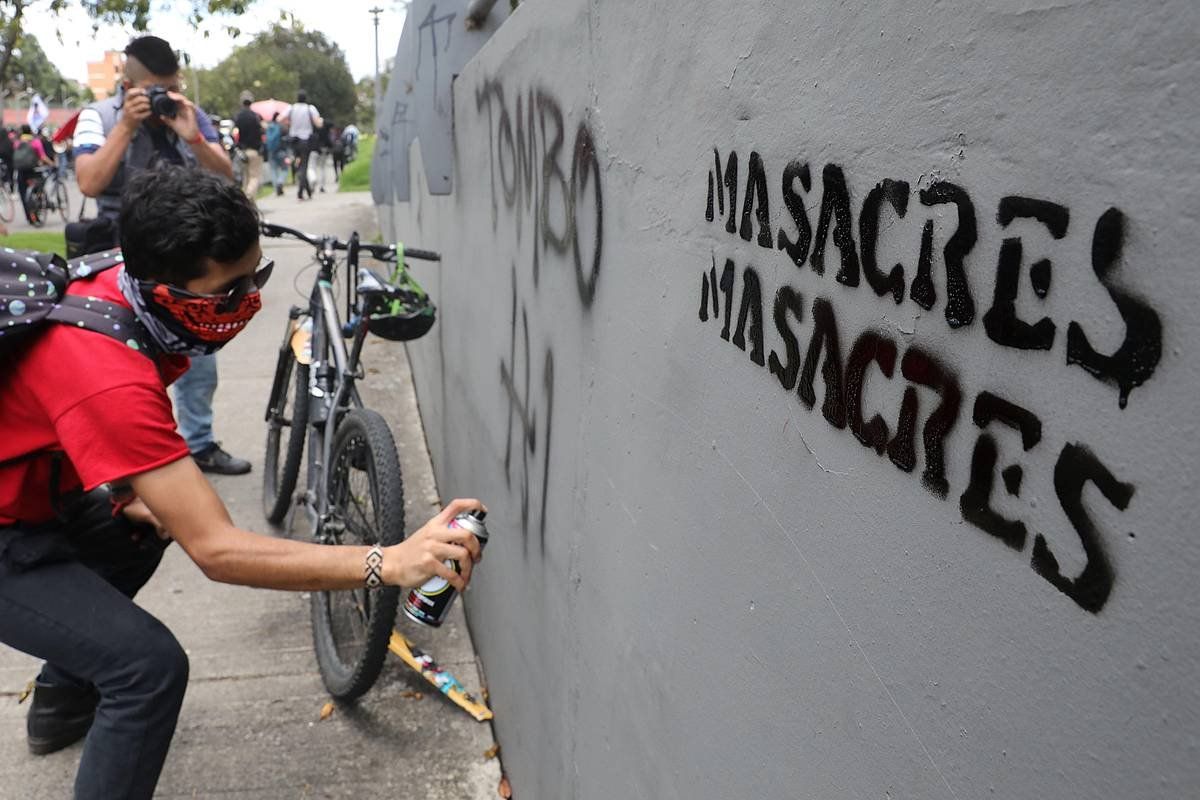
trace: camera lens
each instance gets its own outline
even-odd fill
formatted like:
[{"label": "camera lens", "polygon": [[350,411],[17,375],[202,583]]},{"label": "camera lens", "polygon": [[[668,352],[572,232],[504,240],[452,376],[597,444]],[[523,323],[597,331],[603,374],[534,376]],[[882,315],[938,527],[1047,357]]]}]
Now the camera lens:
[{"label": "camera lens", "polygon": [[169,96],[165,89],[156,87],[150,91],[150,99],[152,112],[157,116],[162,117],[175,117],[177,112],[177,102]]}]

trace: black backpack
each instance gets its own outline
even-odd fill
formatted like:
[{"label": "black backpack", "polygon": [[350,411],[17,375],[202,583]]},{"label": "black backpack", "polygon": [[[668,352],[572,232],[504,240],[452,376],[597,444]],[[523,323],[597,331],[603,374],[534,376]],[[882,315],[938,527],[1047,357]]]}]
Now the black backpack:
[{"label": "black backpack", "polygon": [[158,353],[157,348],[130,308],[90,297],[66,295],[66,288],[71,281],[92,275],[124,263],[120,250],[111,250],[90,255],[68,262],[56,254],[0,248],[0,356],[8,356],[50,322],[73,325],[113,338],[152,358]]},{"label": "black backpack", "polygon": [[30,140],[23,140],[18,142],[14,155],[13,161],[15,169],[20,170],[30,170],[37,166],[38,160],[37,154]]}]

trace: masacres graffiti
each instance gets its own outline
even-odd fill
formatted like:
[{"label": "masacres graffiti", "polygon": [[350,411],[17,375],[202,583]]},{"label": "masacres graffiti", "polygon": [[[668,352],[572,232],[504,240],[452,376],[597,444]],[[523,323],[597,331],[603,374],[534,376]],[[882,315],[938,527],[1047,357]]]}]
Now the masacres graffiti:
[{"label": "masacres graffiti", "polygon": [[[956,497],[963,519],[1019,553],[1028,551],[1032,569],[1088,612],[1099,613],[1110,596],[1117,575],[1110,552],[1083,501],[1083,490],[1090,482],[1114,508],[1125,511],[1134,493],[1133,486],[1118,479],[1084,444],[1068,442],[1057,455],[1053,471],[1054,492],[1082,547],[1087,564],[1073,578],[1065,575],[1045,536],[1030,537],[1025,521],[1007,518],[992,506],[997,474],[1008,496],[1020,497],[1025,471],[1019,463],[1002,466],[994,430],[1005,427],[1017,433],[1026,454],[1042,442],[1042,422],[1034,412],[986,390],[968,400],[951,365],[916,344],[905,346],[881,330],[845,330],[829,296],[804,297],[793,285],[782,285],[771,294],[752,265],[740,269],[732,258],[719,267],[715,257],[701,272],[699,320],[720,322],[719,336],[745,352],[811,411],[818,403],[815,381],[819,368],[824,388],[819,412],[832,427],[843,430],[905,473],[920,471],[921,482],[934,497],[949,500],[953,489],[946,473],[944,442],[967,413],[977,430],[966,485]],[[798,159],[787,163],[773,185],[761,154],[751,151],[742,175],[738,152],[715,153],[707,178],[705,217],[741,239],[790,258],[797,268],[825,275],[828,242],[837,252],[835,282],[885,303],[911,302],[925,311],[938,306],[950,330],[969,328],[980,318],[987,337],[999,347],[1050,351],[1061,323],[1048,317],[1030,321],[1018,317],[1016,301],[1022,280],[1023,240],[1016,236],[1004,237],[994,261],[976,250],[980,213],[964,187],[936,181],[914,192],[906,181],[885,178],[874,185],[857,209],[857,241],[850,193],[844,169],[833,163],[821,168],[821,202],[805,202],[814,191],[814,169]],[[1091,237],[1091,268],[1125,323],[1124,341],[1113,353],[1098,353],[1081,322],[1068,321],[1064,363],[1079,366],[1116,391],[1118,409],[1126,409],[1132,391],[1153,377],[1161,356],[1162,326],[1158,314],[1143,300],[1116,285],[1112,273],[1122,253],[1125,218],[1117,208],[1107,209],[1094,224]],[[1054,239],[1064,238],[1072,221],[1067,207],[1042,199],[1013,196],[1001,198],[994,222],[1006,233],[1016,219],[1034,220]],[[876,249],[884,207],[898,224],[910,220],[922,230],[914,270],[901,262],[881,269]],[[889,414],[864,411],[863,389],[866,376],[878,374],[888,381],[906,381],[898,407]],[[955,208],[958,221],[936,256],[931,209],[943,205]],[[1035,297],[1044,299],[1050,291],[1053,265],[1045,258],[1028,266],[1028,281]],[[995,263],[995,289],[989,302],[978,303],[971,272]],[[771,229],[771,185],[779,186],[787,224]],[[766,349],[767,312],[781,347]],[[938,298],[933,279],[935,267],[944,272],[945,298]],[[922,409],[922,388],[938,398]],[[799,332],[806,324],[811,329],[804,347]],[[916,440],[922,441],[923,463],[917,463]],[[916,213],[914,199],[927,213]]]}]

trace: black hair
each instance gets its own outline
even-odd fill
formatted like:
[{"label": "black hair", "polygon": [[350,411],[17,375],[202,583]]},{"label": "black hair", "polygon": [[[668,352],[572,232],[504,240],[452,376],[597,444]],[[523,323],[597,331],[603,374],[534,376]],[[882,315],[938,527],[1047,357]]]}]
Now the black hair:
[{"label": "black hair", "polygon": [[125,184],[119,218],[120,241],[127,270],[132,277],[180,286],[205,274],[205,258],[222,263],[231,263],[244,256],[259,238],[259,215],[255,205],[238,186],[215,174],[202,169],[171,166],[163,168],[140,171]]},{"label": "black hair", "polygon": [[168,42],[156,36],[147,35],[132,40],[123,51],[126,55],[134,58],[144,66],[153,76],[172,76],[179,72],[179,65],[178,58]]},{"label": "black hair", "polygon": [[32,135],[32,127],[28,124],[22,124],[21,126],[20,133],[23,135]]},{"label": "black hair", "polygon": [[307,93],[303,90],[299,90],[297,93],[297,103],[307,103]]}]

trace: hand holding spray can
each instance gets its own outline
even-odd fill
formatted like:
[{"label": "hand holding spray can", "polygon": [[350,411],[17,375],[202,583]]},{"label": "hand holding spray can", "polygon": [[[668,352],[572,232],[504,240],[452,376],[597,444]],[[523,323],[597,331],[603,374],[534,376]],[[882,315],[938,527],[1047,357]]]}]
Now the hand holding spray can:
[{"label": "hand holding spray can", "polygon": [[[411,590],[406,597],[403,607],[404,613],[412,620],[433,627],[438,627],[442,624],[457,593],[456,589],[440,576],[435,576],[420,586]],[[447,527],[467,529],[477,538],[481,552],[488,542],[488,533],[483,521],[486,515],[485,510],[476,510],[459,514]],[[461,567],[457,561],[449,560],[444,563],[457,573],[461,573]]]}]

